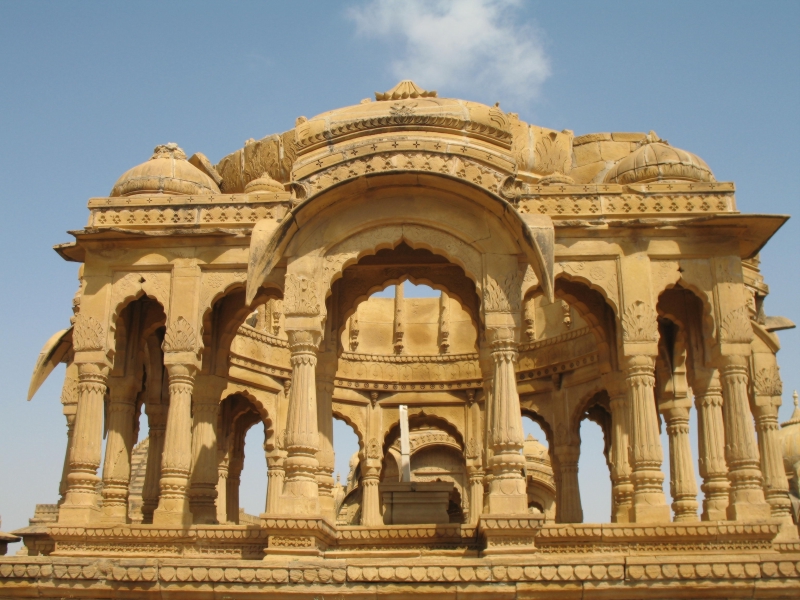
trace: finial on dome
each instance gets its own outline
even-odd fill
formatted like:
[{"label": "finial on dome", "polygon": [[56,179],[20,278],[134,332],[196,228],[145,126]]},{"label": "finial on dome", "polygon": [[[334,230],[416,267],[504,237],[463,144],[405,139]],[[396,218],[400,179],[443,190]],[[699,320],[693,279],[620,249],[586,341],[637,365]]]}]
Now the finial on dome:
[{"label": "finial on dome", "polygon": [[659,137],[653,129],[637,144],[640,146],[648,144],[656,143],[660,143],[665,145],[669,145],[668,141]]},{"label": "finial on dome", "polygon": [[150,160],[162,158],[172,158],[180,160],[186,160],[187,157],[184,151],[174,142],[159,145],[154,148],[154,152]]},{"label": "finial on dome", "polygon": [[531,434],[529,433],[527,437],[526,436],[526,441],[536,441],[535,437]]},{"label": "finial on dome", "polygon": [[793,400],[794,406],[797,408],[799,406],[798,401],[798,394],[797,390],[794,390],[793,395]]},{"label": "finial on dome", "polygon": [[781,424],[782,428],[791,425],[800,424],[800,405],[798,399],[798,392],[795,390],[792,395],[793,399],[794,407],[795,407],[793,413],[791,417],[788,421]]},{"label": "finial on dome", "polygon": [[265,171],[260,177],[247,183],[244,189],[245,193],[253,193],[261,191],[264,192],[285,192],[285,186],[273,178]]},{"label": "finial on dome", "polygon": [[410,80],[402,80],[394,87],[385,93],[375,92],[375,97],[377,101],[381,101],[400,100],[410,98],[416,98],[437,97],[437,91],[427,91],[422,89]]}]

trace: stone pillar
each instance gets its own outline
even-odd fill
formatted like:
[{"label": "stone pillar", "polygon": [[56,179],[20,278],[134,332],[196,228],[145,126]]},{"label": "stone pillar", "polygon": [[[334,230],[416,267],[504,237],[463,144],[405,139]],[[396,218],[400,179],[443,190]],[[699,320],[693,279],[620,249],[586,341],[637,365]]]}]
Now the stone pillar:
[{"label": "stone pillar", "polygon": [[188,493],[192,454],[192,421],[191,408],[196,366],[192,364],[171,361],[168,353],[165,358],[169,379],[169,403],[163,453],[160,486],[160,496],[158,508],[154,511],[153,524],[165,527],[189,527],[192,522],[192,515],[189,508]]},{"label": "stone pillar", "polygon": [[128,519],[128,494],[130,479],[130,464],[135,432],[134,416],[136,399],[136,383],[130,378],[111,378],[114,382],[110,389],[110,400],[108,408],[107,438],[103,471],[103,514],[102,521],[114,523],[126,523]]},{"label": "stone pillar", "polygon": [[371,447],[367,451],[368,457],[361,462],[362,472],[362,502],[361,525],[368,527],[378,527],[383,525],[383,518],[381,513],[379,489],[379,484],[381,468],[380,458],[369,458]]},{"label": "stone pillar", "polygon": [[160,490],[161,465],[163,453],[167,406],[159,404],[144,405],[148,420],[149,442],[146,467],[142,493],[142,523],[147,524],[152,523],[154,512],[158,505]]},{"label": "stone pillar", "polygon": [[239,507],[240,509],[239,495],[241,479],[241,474],[244,464],[244,455],[235,450],[230,458],[227,466],[226,489],[226,521],[229,523],[239,523]]},{"label": "stone pillar", "polygon": [[729,471],[730,495],[727,519],[742,522],[765,519],[770,516],[770,508],[765,499],[763,488],[763,483],[748,397],[748,379],[746,357],[737,355],[724,356],[720,370],[723,387],[723,413],[726,445],[725,452]]},{"label": "stone pillar", "polygon": [[631,478],[634,488],[632,519],[635,523],[651,522],[670,522],[670,513],[662,488],[664,477],[661,468],[663,453],[660,441],[658,419],[654,395],[654,360],[652,356],[642,354],[626,357],[626,379],[630,412],[630,455],[632,471]]},{"label": "stone pillar", "polygon": [[726,520],[730,489],[725,458],[725,437],[722,410],[722,392],[718,373],[715,369],[696,373],[694,385],[695,402],[698,418],[698,462],[700,475],[703,480],[701,488],[704,493],[702,520],[707,521],[715,521]]},{"label": "stone pillar", "polygon": [[269,515],[280,514],[280,497],[283,492],[285,474],[284,463],[286,454],[282,452],[267,456],[268,472],[267,495],[266,502],[265,513]]},{"label": "stone pillar", "polygon": [[193,406],[192,456],[191,484],[189,493],[190,507],[195,524],[218,524],[216,504],[218,479],[217,422],[219,414],[220,398],[225,381],[214,377],[203,377],[195,387]]},{"label": "stone pillar", "polygon": [[72,446],[74,434],[75,413],[73,412],[65,415],[67,420],[67,444],[62,469],[62,474],[59,487],[59,492],[60,498],[58,503],[59,507],[64,502],[66,495],[68,481],[67,479],[70,471],[69,467],[70,463],[70,454]]},{"label": "stone pillar", "polygon": [[217,493],[216,508],[217,520],[219,524],[225,524],[228,520],[227,515],[228,481],[228,475],[229,461],[227,455],[223,455],[219,462],[218,469],[218,476]]},{"label": "stone pillar", "polygon": [[78,368],[78,405],[75,420],[75,427],[70,455],[69,474],[67,478],[67,489],[65,499],[59,510],[58,523],[69,525],[80,525],[95,522],[99,517],[97,485],[101,479],[96,475],[100,464],[104,405],[109,367],[106,362],[80,362]]},{"label": "stone pillar", "polygon": [[521,453],[523,445],[522,420],[516,381],[515,367],[517,353],[513,330],[508,328],[487,330],[487,337],[491,345],[491,357],[494,371],[491,397],[492,407],[489,426],[489,432],[493,454],[490,464],[492,473],[488,501],[488,513],[493,514],[527,514],[527,500],[526,483],[522,473],[525,465],[525,460]]},{"label": "stone pillar", "polygon": [[784,467],[778,420],[778,407],[772,404],[754,406],[762,470],[764,477],[765,498],[770,507],[771,516],[789,525],[794,531],[794,537],[797,538],[797,531],[793,524],[791,509],[791,501],[788,494],[789,486]]},{"label": "stone pillar", "polygon": [[673,500],[672,505],[675,521],[696,521],[698,505],[697,500],[697,491],[689,435],[689,408],[684,406],[674,406],[663,411],[667,427],[669,439],[670,465],[670,489]]},{"label": "stone pillar", "polygon": [[631,480],[631,470],[629,462],[629,410],[627,392],[623,386],[610,398],[612,436],[611,445],[611,470],[613,503],[612,514],[612,521],[616,523],[626,523],[631,522],[632,515],[633,487]]},{"label": "stone pillar", "polygon": [[483,472],[481,468],[477,466],[468,466],[467,470],[468,474],[469,494],[469,515],[468,520],[469,524],[473,525],[477,524],[483,511],[484,496],[483,477]]},{"label": "stone pillar", "polygon": [[286,475],[282,499],[282,512],[287,514],[320,515],[319,489],[317,481],[319,440],[317,413],[316,382],[315,378],[317,358],[316,353],[319,344],[321,332],[314,330],[288,330],[291,351],[292,377],[288,409],[286,438],[287,456],[285,463]]},{"label": "stone pillar", "polygon": [[319,465],[317,474],[321,514],[334,523],[336,519],[336,509],[333,495],[335,459],[333,445],[333,428],[332,397],[334,385],[333,380],[327,378],[318,380],[316,384],[317,398],[317,418],[319,434],[319,450],[317,454]]},{"label": "stone pillar", "polygon": [[561,489],[559,495],[559,502],[557,506],[557,520],[561,523],[583,523],[583,516],[578,477],[578,463],[580,452],[580,447],[576,440],[576,443],[554,445],[554,453],[557,458],[557,463],[560,474],[559,483]]}]

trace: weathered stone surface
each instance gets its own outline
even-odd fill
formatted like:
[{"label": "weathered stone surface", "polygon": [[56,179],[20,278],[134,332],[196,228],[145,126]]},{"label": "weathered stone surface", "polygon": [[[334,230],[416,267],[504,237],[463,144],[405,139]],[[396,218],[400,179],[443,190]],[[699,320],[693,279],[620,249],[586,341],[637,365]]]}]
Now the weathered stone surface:
[{"label": "weathered stone surface", "polygon": [[[800,477],[800,410],[779,430],[776,417],[781,395],[776,327],[760,308],[768,291],[754,256],[786,219],[737,213],[732,182],[717,182],[705,162],[649,133],[598,133],[579,136],[523,123],[498,107],[446,98],[406,81],[372,100],[296,122],[294,129],[247,144],[214,167],[200,152],[188,160],[175,144],[157,147],[154,159],[125,173],[109,196],[89,200],[89,224],[58,252],[82,264],[73,324],[46,344],[33,377],[33,393],[60,359],[68,363],[61,400],[69,431],[58,504],[38,505],[17,556],[0,557],[0,596],[175,598],[407,597],[490,598],[794,597],[800,594],[800,546],[794,510]],[[599,423],[606,439],[613,498],[609,523],[584,523],[578,474],[581,420]],[[269,481],[264,514],[248,515],[238,505],[246,436],[252,426],[263,430]],[[334,480],[333,417],[347,422],[360,441],[345,481]],[[524,438],[522,413],[539,421],[548,439]],[[431,286],[441,297],[407,298],[404,281]],[[435,492],[437,506],[418,511],[414,487]],[[705,498],[701,509],[693,479],[696,460]],[[698,432],[689,427],[692,396],[698,413]],[[668,445],[661,447],[659,415],[665,419]],[[667,479],[674,503],[667,505],[661,482]],[[140,406],[147,417],[134,440]],[[372,296],[393,285],[395,298]],[[396,484],[407,465],[411,482]],[[661,466],[669,451],[669,475]]]}]

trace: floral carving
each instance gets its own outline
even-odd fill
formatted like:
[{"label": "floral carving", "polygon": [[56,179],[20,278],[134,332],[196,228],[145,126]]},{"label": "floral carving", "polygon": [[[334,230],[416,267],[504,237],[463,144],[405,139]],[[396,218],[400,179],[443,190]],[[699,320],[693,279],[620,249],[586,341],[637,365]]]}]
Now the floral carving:
[{"label": "floral carving", "polygon": [[181,316],[174,321],[167,330],[165,336],[162,348],[166,352],[172,352],[193,351],[195,346],[195,332],[188,320]]},{"label": "floral carving", "polygon": [[485,310],[495,312],[516,312],[520,310],[521,298],[521,283],[517,272],[508,273],[508,274],[499,281],[490,275],[486,276],[486,285],[484,294]]},{"label": "floral carving", "polygon": [[73,347],[75,351],[92,351],[103,350],[105,343],[105,333],[102,324],[92,317],[79,313],[77,317],[73,335]]},{"label": "floral carving", "polygon": [[760,396],[780,396],[783,390],[778,367],[774,366],[767,368],[763,368],[756,372],[754,378],[754,386],[756,394]]},{"label": "floral carving", "polygon": [[721,342],[734,343],[750,343],[753,338],[753,332],[748,313],[748,306],[742,306],[728,313],[722,323],[720,332]]},{"label": "floral carving", "polygon": [[568,156],[561,144],[557,144],[557,134],[552,133],[548,136],[542,136],[536,144],[535,149],[536,162],[535,167],[536,171],[544,174],[561,173],[565,173]]},{"label": "floral carving", "polygon": [[316,283],[311,279],[305,276],[290,273],[286,275],[286,288],[284,304],[285,313],[289,315],[316,316],[320,314],[320,307],[316,287]]},{"label": "floral carving", "polygon": [[367,458],[372,459],[381,459],[381,450],[379,442],[376,438],[372,438],[368,441],[366,452]]},{"label": "floral carving", "polygon": [[77,390],[78,382],[75,378],[67,376],[64,381],[62,389],[61,400],[62,405],[66,405],[77,404],[78,400],[78,394]]},{"label": "floral carving", "polygon": [[641,300],[637,300],[628,306],[622,319],[623,335],[623,340],[627,342],[657,342],[658,338],[657,315],[654,309]]}]

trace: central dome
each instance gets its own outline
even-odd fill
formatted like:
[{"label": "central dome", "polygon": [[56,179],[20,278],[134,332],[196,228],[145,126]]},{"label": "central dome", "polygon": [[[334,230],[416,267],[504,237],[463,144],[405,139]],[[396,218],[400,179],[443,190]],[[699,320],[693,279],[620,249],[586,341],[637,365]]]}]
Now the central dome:
[{"label": "central dome", "polygon": [[407,79],[385,93],[376,93],[376,102],[366,99],[360,104],[329,111],[307,120],[299,118],[296,129],[296,138],[299,156],[328,144],[371,133],[381,133],[406,129],[455,133],[464,136],[482,139],[507,149],[511,147],[512,135],[509,116],[497,106],[491,107],[475,102],[437,97],[436,92],[423,90]]}]

